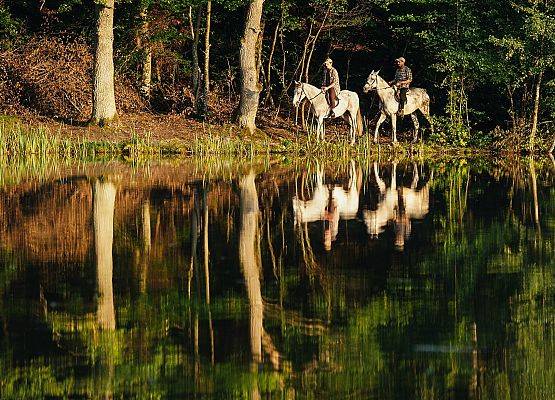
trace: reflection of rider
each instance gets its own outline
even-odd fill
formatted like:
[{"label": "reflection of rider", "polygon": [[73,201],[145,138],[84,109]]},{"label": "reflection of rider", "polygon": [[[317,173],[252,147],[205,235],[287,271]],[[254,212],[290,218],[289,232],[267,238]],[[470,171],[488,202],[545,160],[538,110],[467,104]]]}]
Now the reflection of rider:
[{"label": "reflection of rider", "polygon": [[333,108],[337,106],[338,100],[338,96],[340,92],[340,88],[339,77],[337,70],[332,66],[333,62],[330,58],[327,58],[323,65],[325,68],[324,72],[324,76],[322,84],[322,90],[326,92],[326,96],[330,109],[329,117],[334,118]]},{"label": "reflection of rider", "polygon": [[332,246],[332,242],[335,241],[338,233],[339,223],[339,212],[336,200],[332,197],[328,206],[325,211],[324,220],[324,246],[326,251],[330,251]]},{"label": "reflection of rider", "polygon": [[397,249],[402,250],[405,244],[405,240],[410,236],[411,228],[411,222],[406,209],[403,194],[403,190],[401,187],[398,191],[398,203],[395,212],[394,228],[395,232],[395,245]]},{"label": "reflection of rider", "polygon": [[407,94],[410,84],[412,81],[412,72],[410,68],[405,65],[405,61],[404,57],[400,57],[395,60],[397,67],[394,80],[388,83],[391,85],[393,85],[399,90],[399,105],[398,114],[402,117],[404,114],[404,106],[407,101]]}]

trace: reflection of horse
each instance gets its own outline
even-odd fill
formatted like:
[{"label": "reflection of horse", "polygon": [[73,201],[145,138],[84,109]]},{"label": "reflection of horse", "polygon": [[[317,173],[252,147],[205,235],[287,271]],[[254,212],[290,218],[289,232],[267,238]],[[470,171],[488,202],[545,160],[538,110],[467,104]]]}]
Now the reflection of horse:
[{"label": "reflection of horse", "polygon": [[411,228],[411,219],[422,219],[429,213],[429,181],[421,189],[417,189],[419,179],[418,168],[415,162],[413,165],[413,178],[409,188],[405,187],[397,188],[396,175],[396,168],[397,164],[393,163],[391,175],[391,183],[389,188],[387,188],[384,181],[380,178],[377,164],[375,161],[374,166],[374,174],[380,193],[380,199],[376,210],[364,210],[362,214],[368,233],[371,237],[376,237],[383,232],[390,221],[393,222],[395,230],[395,244],[399,247],[403,247],[406,239],[410,236]]},{"label": "reflection of horse", "polygon": [[[329,117],[329,106],[326,99],[325,93],[320,89],[307,83],[295,82],[295,88],[293,100],[293,104],[296,108],[301,104],[302,100],[306,98],[311,105],[311,109],[317,119],[317,138],[323,140],[324,138],[324,119]],[[346,90],[342,90],[338,95],[339,103],[333,110],[334,118],[339,117],[343,117],[349,125],[350,142],[354,145],[355,139],[355,133],[362,134],[362,118],[360,112],[358,95],[354,92]]]},{"label": "reflection of horse", "polygon": [[[369,76],[363,89],[364,93],[371,91],[376,91],[380,99],[380,109],[381,113],[375,128],[374,139],[377,143],[379,127],[387,117],[391,117],[393,142],[397,143],[396,128],[397,110],[398,112],[399,104],[395,96],[395,89],[388,84],[385,80],[378,75],[379,71],[372,71]],[[420,88],[411,88],[407,94],[407,101],[404,107],[404,114],[410,114],[415,129],[414,131],[413,142],[417,141],[419,126],[418,120],[414,112],[419,109],[433,128],[429,112],[429,107],[430,99],[426,91]]]},{"label": "reflection of horse", "polygon": [[301,200],[295,196],[292,201],[295,220],[295,224],[302,224],[322,220],[328,223],[324,231],[324,244],[326,249],[331,249],[331,244],[337,236],[339,224],[339,219],[348,220],[356,218],[359,206],[359,189],[361,185],[359,181],[361,175],[357,170],[354,161],[351,161],[349,172],[349,179],[347,191],[340,185],[335,185],[329,189],[324,183],[324,177],[323,168],[319,168],[316,174],[316,185],[311,200]]}]

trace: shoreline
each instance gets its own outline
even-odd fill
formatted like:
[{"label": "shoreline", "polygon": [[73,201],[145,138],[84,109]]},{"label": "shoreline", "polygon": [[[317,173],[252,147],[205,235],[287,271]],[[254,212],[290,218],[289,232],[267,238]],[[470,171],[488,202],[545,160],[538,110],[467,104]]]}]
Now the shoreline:
[{"label": "shoreline", "polygon": [[355,145],[350,145],[340,127],[333,126],[326,141],[319,142],[298,127],[285,128],[263,127],[252,134],[242,134],[237,126],[204,123],[175,115],[134,114],[122,116],[118,123],[102,128],[81,123],[68,124],[48,118],[10,115],[0,115],[0,158],[43,156],[78,158],[107,155],[129,157],[158,156],[211,156],[220,155],[242,157],[250,157],[267,154],[305,157],[316,156],[339,159],[373,155],[384,155],[389,156],[406,155],[429,158],[436,157],[469,157],[490,156],[497,157],[524,156],[526,152],[513,152],[489,148],[469,147],[458,147],[425,142],[410,143],[408,136],[394,145],[383,133],[376,145],[367,134],[358,137]]}]

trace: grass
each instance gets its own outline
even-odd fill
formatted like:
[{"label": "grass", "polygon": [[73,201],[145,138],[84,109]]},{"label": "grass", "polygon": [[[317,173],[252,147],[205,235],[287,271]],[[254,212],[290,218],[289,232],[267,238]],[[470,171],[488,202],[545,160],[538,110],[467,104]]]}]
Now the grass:
[{"label": "grass", "polygon": [[477,150],[418,143],[413,145],[405,141],[395,145],[390,144],[373,144],[369,135],[359,137],[355,145],[350,145],[342,135],[323,142],[316,140],[314,135],[301,132],[289,138],[272,139],[260,131],[253,135],[238,134],[224,129],[216,130],[207,129],[201,132],[189,141],[181,140],[155,141],[150,133],[142,134],[132,133],[129,139],[119,141],[89,140],[82,137],[72,138],[64,136],[61,130],[54,132],[44,127],[36,127],[23,124],[13,117],[0,117],[0,162],[32,156],[36,158],[71,159],[83,160],[96,158],[103,155],[119,156],[134,159],[179,155],[207,157],[216,156],[251,158],[257,155],[282,154],[292,157],[324,157],[337,160],[381,155],[392,157],[398,157],[404,154],[428,157],[435,157],[439,155],[451,156],[469,155]]}]

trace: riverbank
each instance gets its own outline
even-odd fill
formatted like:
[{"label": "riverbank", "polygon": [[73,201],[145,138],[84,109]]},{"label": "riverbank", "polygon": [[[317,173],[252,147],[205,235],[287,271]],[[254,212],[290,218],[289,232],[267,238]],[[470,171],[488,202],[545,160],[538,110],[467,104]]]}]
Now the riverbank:
[{"label": "riverbank", "polygon": [[491,148],[455,147],[428,142],[411,144],[409,135],[405,135],[397,145],[392,145],[390,138],[382,135],[379,144],[374,144],[368,135],[359,136],[355,145],[349,145],[346,135],[346,126],[335,124],[328,130],[325,142],[318,142],[299,127],[283,121],[267,123],[262,119],[260,130],[253,134],[244,134],[234,125],[209,124],[175,115],[157,115],[142,113],[121,116],[119,120],[111,126],[102,128],[77,122],[66,123],[48,118],[9,116],[0,116],[0,158],[34,155],[84,158],[103,154],[123,156],[162,155],[220,155],[249,156],[264,154],[286,154],[304,156],[323,156],[334,158],[344,158],[373,153],[400,154],[415,154],[428,157],[480,155],[491,154]]}]

